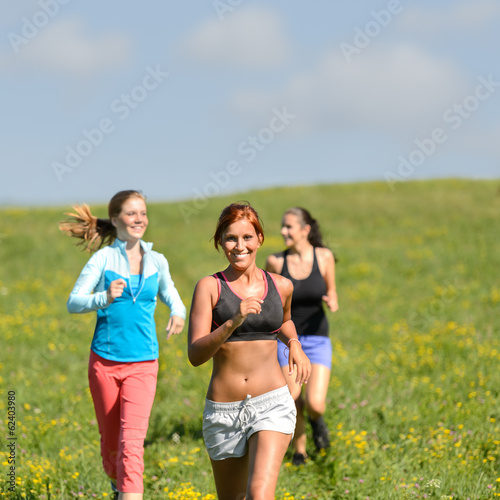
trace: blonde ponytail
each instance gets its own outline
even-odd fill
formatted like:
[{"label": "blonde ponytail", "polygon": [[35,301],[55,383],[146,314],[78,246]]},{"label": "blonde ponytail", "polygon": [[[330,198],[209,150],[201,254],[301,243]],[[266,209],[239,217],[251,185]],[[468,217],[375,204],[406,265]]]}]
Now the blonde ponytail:
[{"label": "blonde ponytail", "polygon": [[93,252],[99,249],[103,246],[113,243],[116,237],[116,229],[112,224],[110,219],[100,219],[92,215],[91,211],[86,203],[81,205],[74,205],[73,208],[76,213],[69,212],[64,214],[69,217],[58,224],[61,231],[70,236],[82,240],[76,244],[83,246],[86,251]]}]

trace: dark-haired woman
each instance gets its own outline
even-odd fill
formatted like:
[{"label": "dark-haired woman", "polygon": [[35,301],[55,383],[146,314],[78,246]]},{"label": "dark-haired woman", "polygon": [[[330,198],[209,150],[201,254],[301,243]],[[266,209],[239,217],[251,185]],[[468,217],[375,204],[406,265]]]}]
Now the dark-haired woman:
[{"label": "dark-haired woman", "polygon": [[68,299],[67,307],[70,313],[97,312],[97,321],[91,346],[88,376],[101,438],[101,452],[104,469],[110,480],[117,499],[124,500],[143,499],[144,442],[156,389],[158,365],[158,343],[154,318],[157,296],[170,308],[171,314],[167,327],[167,338],[182,331],[186,310],[171,278],[167,260],[163,255],[152,250],[152,244],[141,240],[148,225],[147,209],[144,196],[139,191],[121,191],[112,198],[108,207],[109,219],[96,219],[86,205],[74,207],[77,213],[60,223],[61,230],[73,237],[79,238],[89,251],[96,251],[83,269]]},{"label": "dark-haired woman", "polygon": [[328,448],[330,444],[328,428],[322,416],[326,408],[326,398],[330,377],[331,368],[332,348],[328,330],[328,323],[323,307],[323,302],[331,312],[337,311],[338,305],[335,281],[335,260],[331,251],[324,246],[319,225],[306,209],[295,207],[287,210],[283,216],[281,233],[287,247],[285,251],[269,256],[267,260],[266,269],[271,272],[279,273],[292,281],[294,287],[291,314],[304,351],[312,363],[312,373],[305,390],[305,400],[303,399],[301,388],[296,386],[287,374],[287,360],[283,353],[283,344],[278,347],[279,361],[297,407],[297,423],[293,443],[294,453],[293,462],[296,466],[303,464],[307,458],[304,408],[307,413],[312,428],[314,444],[318,450]]},{"label": "dark-haired woman", "polygon": [[214,235],[214,243],[217,250],[221,247],[229,264],[225,270],[203,278],[196,284],[190,315],[188,337],[188,354],[192,365],[198,366],[212,359],[213,367],[203,418],[203,431],[206,447],[211,460],[219,500],[253,499],[272,500],[274,496],[281,464],[295,427],[295,405],[277,360],[277,338],[281,339],[288,350],[287,376],[299,385],[308,381],[311,365],[303,352],[290,316],[292,285],[289,279],[263,271],[256,266],[256,254],[264,240],[262,226],[255,210],[248,204],[231,204],[222,211]]}]

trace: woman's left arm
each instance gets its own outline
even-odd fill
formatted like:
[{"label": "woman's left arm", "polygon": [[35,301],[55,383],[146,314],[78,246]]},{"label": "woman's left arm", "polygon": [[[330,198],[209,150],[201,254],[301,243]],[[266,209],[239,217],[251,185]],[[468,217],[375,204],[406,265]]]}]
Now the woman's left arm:
[{"label": "woman's left arm", "polygon": [[159,294],[160,300],[170,308],[171,314],[166,328],[167,334],[167,340],[171,335],[180,334],[184,327],[186,315],[186,309],[176,288],[170,274],[168,262],[164,255],[160,254],[157,254],[157,259],[159,270]]},{"label": "woman's left arm", "polygon": [[302,350],[300,342],[298,338],[295,326],[291,318],[291,304],[293,288],[291,281],[280,275],[272,274],[282,298],[283,308],[283,323],[277,337],[286,345],[289,350],[288,360],[289,364],[289,374],[292,375],[296,367],[296,383],[301,385],[308,382],[311,372],[311,364],[309,359]]},{"label": "woman's left arm", "polygon": [[320,264],[323,269],[323,277],[326,284],[327,292],[322,298],[328,308],[332,313],[337,311],[339,307],[338,302],[335,280],[335,260],[332,252],[326,248],[318,248],[316,249],[319,253]]}]

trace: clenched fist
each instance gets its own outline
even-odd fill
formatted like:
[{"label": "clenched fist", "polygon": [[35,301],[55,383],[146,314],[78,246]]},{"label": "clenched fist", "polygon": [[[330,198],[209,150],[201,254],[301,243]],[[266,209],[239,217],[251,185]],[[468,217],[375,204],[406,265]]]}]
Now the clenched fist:
[{"label": "clenched fist", "polygon": [[117,298],[121,297],[124,289],[127,285],[124,279],[120,278],[111,282],[109,287],[106,292],[107,296],[108,304],[110,304]]}]

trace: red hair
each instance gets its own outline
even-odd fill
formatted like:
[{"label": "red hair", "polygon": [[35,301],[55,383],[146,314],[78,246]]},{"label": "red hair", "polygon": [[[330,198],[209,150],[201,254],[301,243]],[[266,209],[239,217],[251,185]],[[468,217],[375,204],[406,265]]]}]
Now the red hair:
[{"label": "red hair", "polygon": [[256,210],[247,202],[242,203],[233,203],[225,207],[221,212],[213,238],[215,248],[219,251],[219,245],[221,245],[224,234],[229,226],[230,225],[242,219],[247,219],[253,226],[257,235],[261,236],[261,242],[264,242],[264,233],[261,220]]}]

